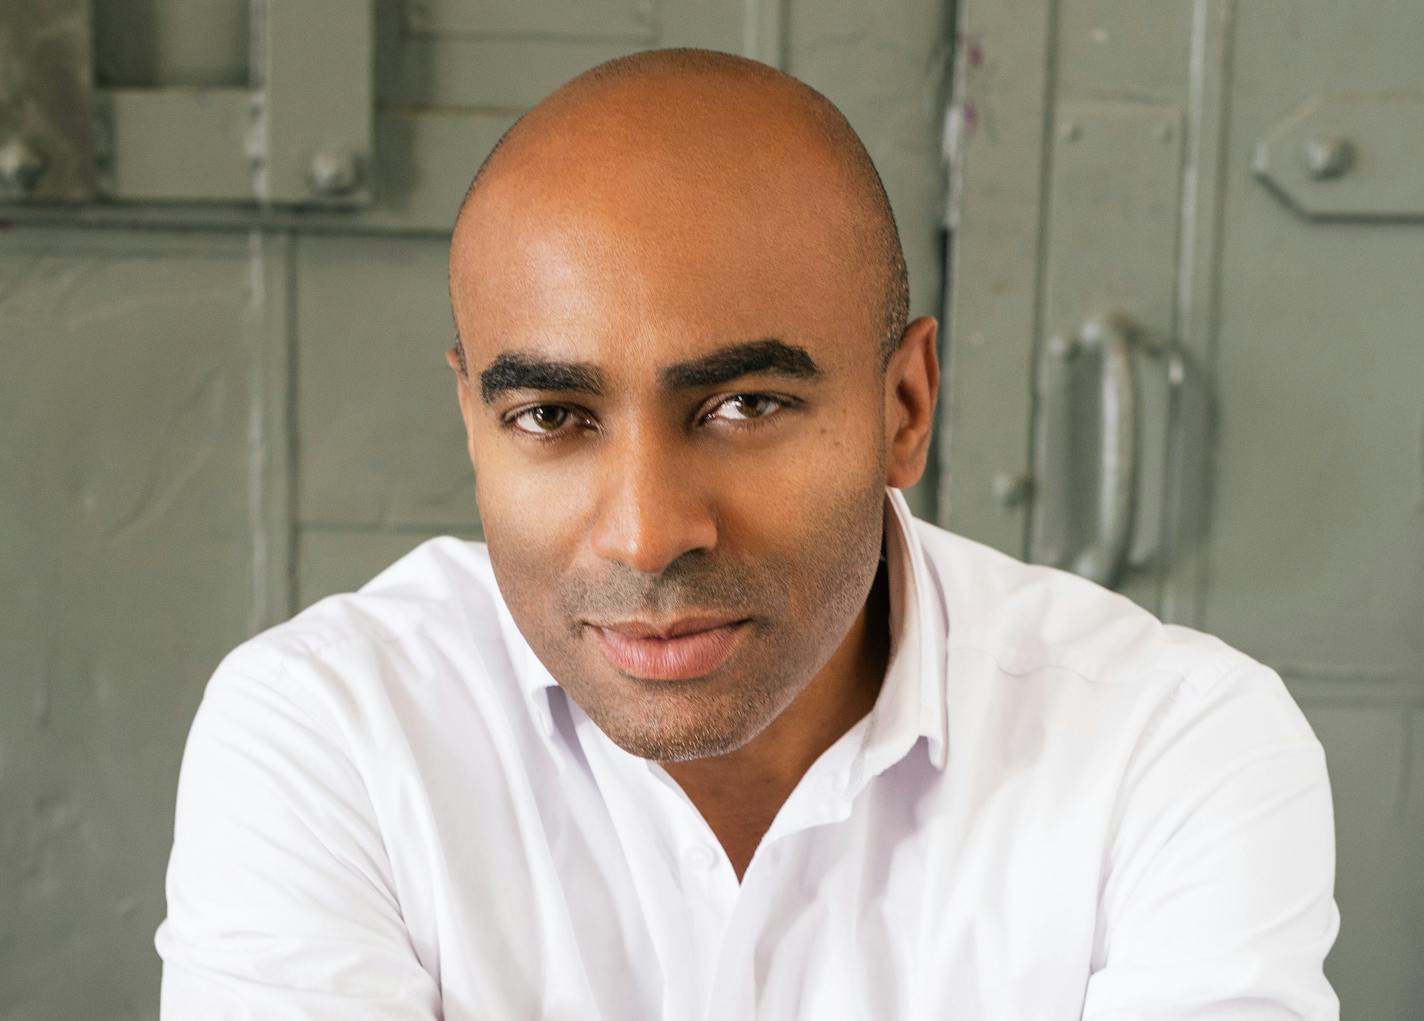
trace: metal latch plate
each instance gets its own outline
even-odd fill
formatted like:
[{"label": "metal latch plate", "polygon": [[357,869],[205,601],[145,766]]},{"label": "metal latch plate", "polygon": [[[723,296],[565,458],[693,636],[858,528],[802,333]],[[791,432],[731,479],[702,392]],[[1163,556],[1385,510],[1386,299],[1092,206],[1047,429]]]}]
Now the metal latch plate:
[{"label": "metal latch plate", "polygon": [[1315,96],[1268,129],[1254,149],[1252,170],[1258,179],[1304,217],[1315,219],[1424,219],[1424,97],[1407,95],[1351,96]]}]

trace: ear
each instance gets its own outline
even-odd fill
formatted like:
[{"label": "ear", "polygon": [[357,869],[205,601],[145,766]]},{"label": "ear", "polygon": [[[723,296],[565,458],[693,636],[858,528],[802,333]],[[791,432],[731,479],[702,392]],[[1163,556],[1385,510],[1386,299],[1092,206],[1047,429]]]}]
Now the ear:
[{"label": "ear", "polygon": [[475,416],[477,411],[466,365],[458,339],[454,345],[446,351],[445,360],[456,377],[457,397],[465,430],[467,446],[467,453],[473,466],[475,462],[474,436]]},{"label": "ear", "polygon": [[918,317],[907,325],[900,345],[888,364],[885,374],[885,395],[887,459],[887,485],[894,488],[906,488],[918,482],[925,470],[935,418],[935,411],[940,375],[937,348],[938,322],[933,317]]}]

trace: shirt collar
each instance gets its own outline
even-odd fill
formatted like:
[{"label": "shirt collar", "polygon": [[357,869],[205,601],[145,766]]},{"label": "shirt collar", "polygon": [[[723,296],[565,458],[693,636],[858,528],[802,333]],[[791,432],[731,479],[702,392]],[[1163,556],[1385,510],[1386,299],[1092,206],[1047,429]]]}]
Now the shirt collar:
[{"label": "shirt collar", "polygon": [[[891,648],[886,673],[876,704],[867,720],[866,737],[852,769],[851,786],[853,790],[906,756],[919,738],[926,737],[931,761],[941,770],[946,763],[948,723],[946,710],[945,655],[948,625],[941,596],[925,566],[924,554],[910,509],[899,489],[886,489],[885,546],[889,586]],[[558,684],[510,620],[505,621],[519,638],[516,671],[534,717],[546,738],[553,739],[554,728],[547,690]],[[509,615],[501,600],[503,615]]]},{"label": "shirt collar", "polygon": [[852,790],[906,756],[921,736],[925,738],[931,762],[943,769],[947,758],[947,732],[945,658],[948,623],[940,594],[929,573],[914,518],[902,493],[891,488],[887,493],[887,511],[885,517],[886,555],[890,596],[890,656],[880,693],[869,717],[866,739],[852,773]]}]

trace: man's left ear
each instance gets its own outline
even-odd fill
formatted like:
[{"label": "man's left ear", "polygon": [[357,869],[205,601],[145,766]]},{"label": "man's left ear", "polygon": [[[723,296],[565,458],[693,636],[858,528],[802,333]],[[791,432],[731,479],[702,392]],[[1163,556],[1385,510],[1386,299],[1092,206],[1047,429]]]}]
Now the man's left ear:
[{"label": "man's left ear", "polygon": [[922,316],[907,324],[900,345],[888,364],[885,374],[885,393],[887,457],[887,485],[894,488],[906,488],[918,482],[925,470],[935,418],[935,408],[939,384],[939,367],[937,347],[938,321],[932,317]]}]

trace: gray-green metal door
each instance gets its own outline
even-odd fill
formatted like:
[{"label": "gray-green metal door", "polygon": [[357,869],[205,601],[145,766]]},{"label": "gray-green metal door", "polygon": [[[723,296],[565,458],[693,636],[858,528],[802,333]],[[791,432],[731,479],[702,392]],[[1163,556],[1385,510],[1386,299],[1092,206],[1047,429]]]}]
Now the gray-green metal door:
[{"label": "gray-green metal door", "polygon": [[1097,574],[1168,619],[1211,631],[1280,670],[1325,745],[1336,799],[1341,936],[1327,966],[1347,1018],[1424,1018],[1424,502],[1424,13],[1408,0],[1210,0],[1153,5],[1135,0],[969,0],[963,5],[959,76],[949,143],[956,164],[953,316],[941,510],[952,527],[1020,554]]}]

